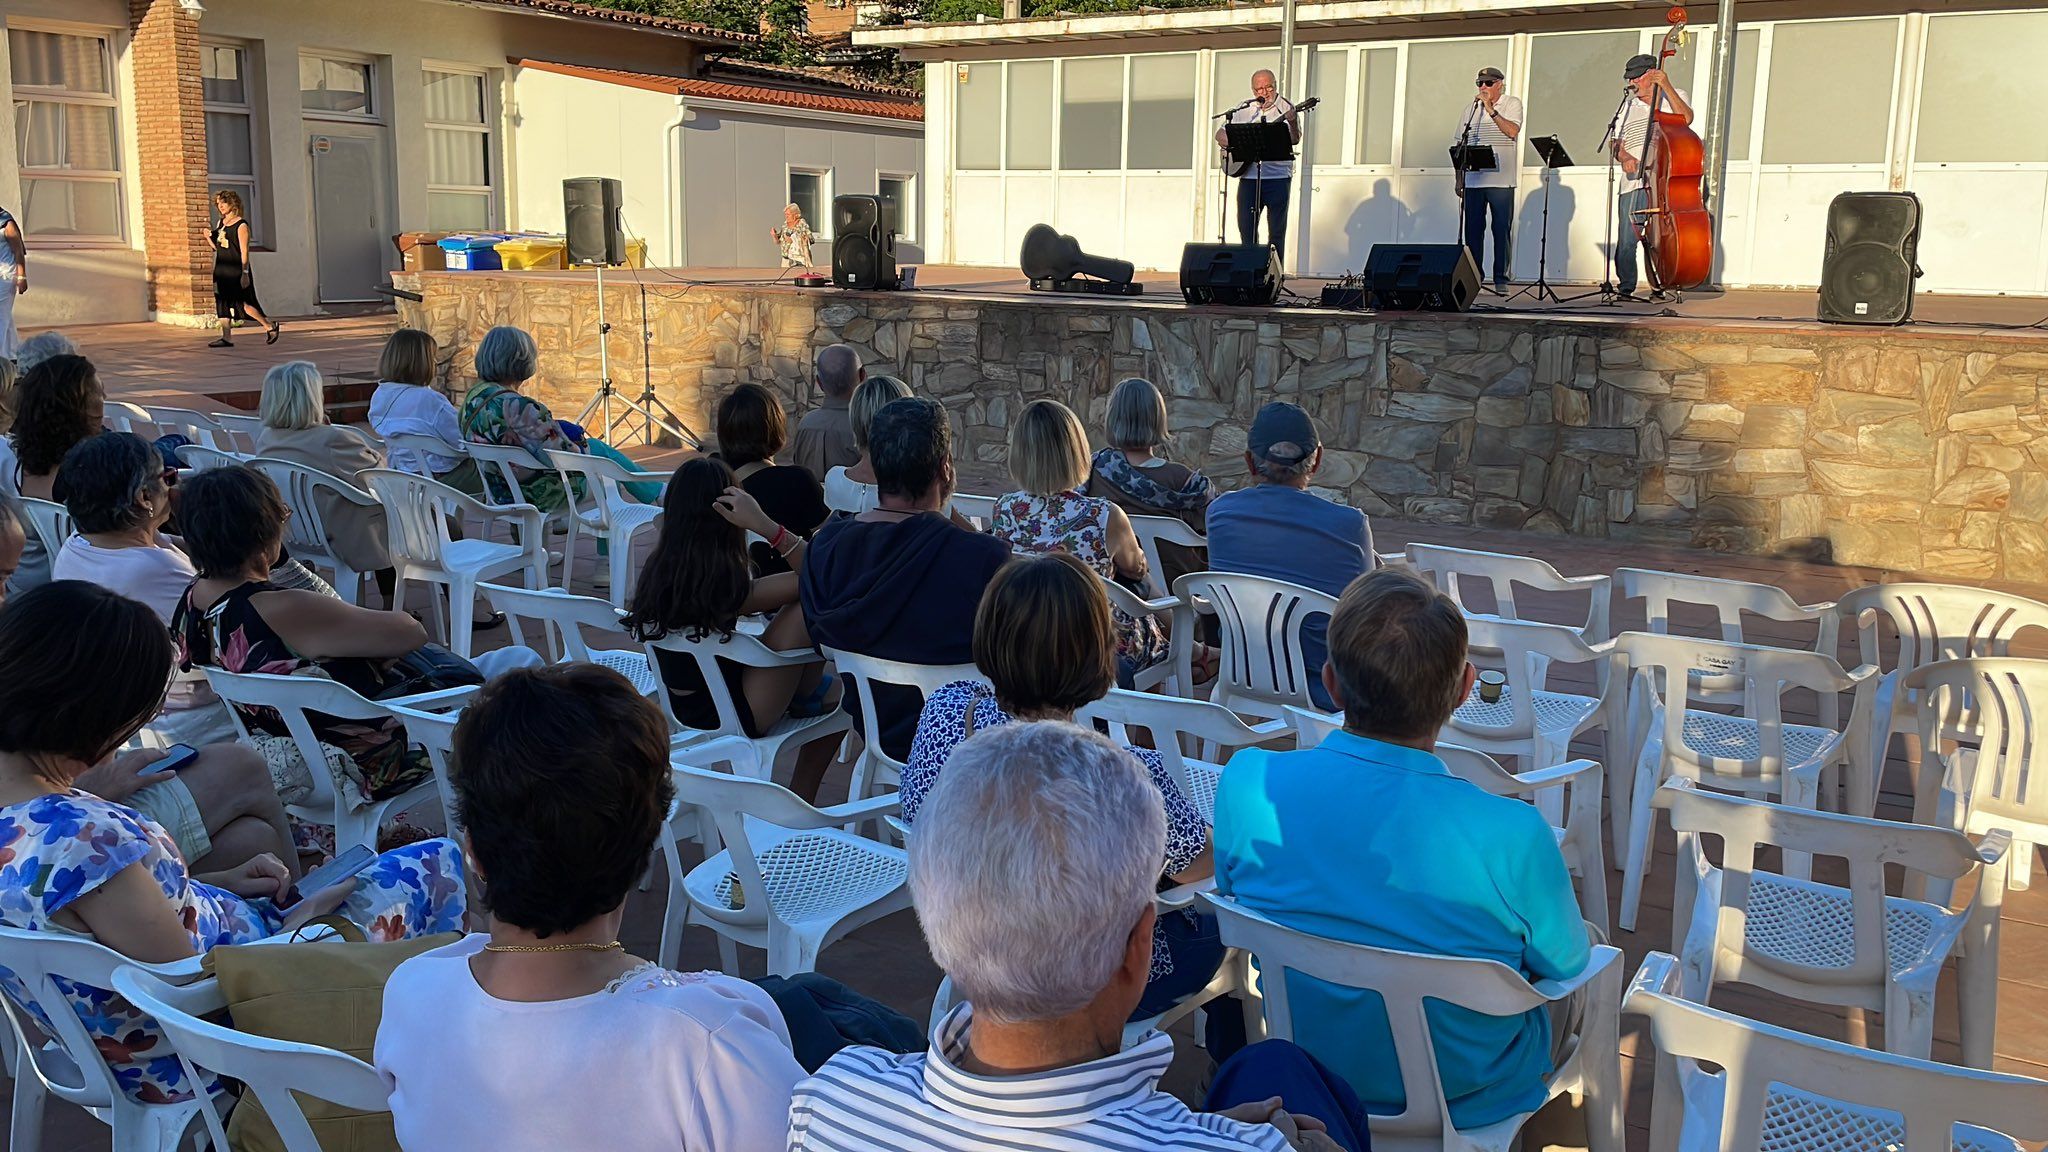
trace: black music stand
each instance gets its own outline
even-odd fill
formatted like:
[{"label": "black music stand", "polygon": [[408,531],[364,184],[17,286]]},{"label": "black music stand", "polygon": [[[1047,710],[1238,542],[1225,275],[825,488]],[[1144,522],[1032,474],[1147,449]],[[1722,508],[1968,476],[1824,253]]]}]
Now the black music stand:
[{"label": "black music stand", "polygon": [[[1257,164],[1265,162],[1291,162],[1295,159],[1292,134],[1287,123],[1282,120],[1233,123],[1225,125],[1227,145],[1232,159],[1247,164],[1247,171],[1255,177]],[[1263,181],[1255,187],[1254,237],[1258,217],[1263,211]],[[1283,267],[1286,255],[1281,253]],[[1272,229],[1268,222],[1268,237]]]},{"label": "black music stand", "polygon": [[1548,222],[1550,194],[1556,169],[1573,165],[1573,161],[1557,135],[1531,138],[1531,143],[1544,163],[1540,176],[1543,188],[1539,244],[1539,275],[1535,283],[1527,285],[1511,294],[1509,300],[1533,292],[1537,301],[1561,303],[1563,299],[1547,281],[1547,256]]},{"label": "black music stand", "polygon": [[1484,144],[1465,144],[1453,146],[1448,150],[1454,169],[1461,173],[1497,170],[1498,166],[1494,148]]}]

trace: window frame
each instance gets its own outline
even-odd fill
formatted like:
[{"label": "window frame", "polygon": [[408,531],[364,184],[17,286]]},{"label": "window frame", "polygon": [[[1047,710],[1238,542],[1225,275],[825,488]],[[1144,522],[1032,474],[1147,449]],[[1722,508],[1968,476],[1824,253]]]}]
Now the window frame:
[{"label": "window frame", "polygon": [[[784,185],[785,205],[796,202],[791,185],[791,177],[800,174],[816,177],[819,181],[819,202],[817,212],[818,219],[805,218],[812,228],[813,242],[831,244],[832,206],[835,194],[833,167],[786,163]],[[780,211],[778,207],[777,217],[779,227]]]},{"label": "window frame", "polygon": [[428,74],[471,77],[479,81],[481,121],[477,122],[442,121],[428,118],[423,109],[422,118],[423,132],[446,130],[467,132],[483,136],[485,142],[484,175],[489,183],[479,186],[437,183],[432,180],[431,157],[428,166],[426,190],[430,199],[436,193],[474,195],[482,192],[486,200],[485,229],[501,227],[502,197],[498,176],[500,160],[500,141],[496,131],[497,119],[492,70],[425,59],[421,66],[423,93]]},{"label": "window frame", "polygon": [[[265,134],[260,128],[256,97],[257,91],[253,49],[246,41],[202,39],[201,52],[223,49],[235,51],[240,55],[240,72],[244,89],[244,101],[239,104],[203,99],[202,114],[215,113],[244,116],[249,136],[250,174],[217,173],[212,170],[210,148],[207,176],[210,197],[214,188],[225,185],[234,186],[243,196],[245,218],[251,225],[251,246],[261,250],[270,250],[267,233],[268,219],[262,191]],[[202,88],[204,68],[202,63]]]},{"label": "window frame", "polygon": [[899,199],[897,239],[915,244],[919,242],[919,213],[917,175],[911,172],[887,171],[877,171],[876,185],[878,198],[883,181],[899,181],[904,187],[904,195]]},{"label": "window frame", "polygon": [[[122,30],[110,27],[9,17],[4,24],[5,30],[87,38],[98,41],[102,46],[108,83],[105,94],[79,92],[27,84],[17,77],[12,77],[12,101],[17,105],[37,102],[113,109],[113,145],[115,166],[111,169],[53,168],[18,165],[22,202],[17,218],[25,238],[35,238],[39,247],[88,248],[113,248],[129,246],[129,213],[123,152],[127,137],[120,106],[121,88],[116,38]],[[113,186],[118,230],[112,234],[39,235],[30,231],[26,186],[32,180]]]},{"label": "window frame", "polygon": [[345,51],[302,47],[297,54],[297,64],[302,71],[305,60],[310,59],[357,65],[365,69],[366,111],[354,112],[308,107],[305,103],[303,78],[296,80],[301,116],[306,119],[372,124],[384,124],[383,94],[379,91],[380,74],[379,63],[376,58]]}]

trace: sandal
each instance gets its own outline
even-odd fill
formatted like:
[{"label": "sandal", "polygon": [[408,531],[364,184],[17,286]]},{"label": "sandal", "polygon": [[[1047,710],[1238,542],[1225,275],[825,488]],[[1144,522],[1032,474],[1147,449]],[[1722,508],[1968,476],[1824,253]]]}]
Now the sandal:
[{"label": "sandal", "polygon": [[234,346],[231,340],[225,337],[221,337],[209,343],[207,347],[214,348],[229,348]]},{"label": "sandal", "polygon": [[266,335],[265,340],[266,345],[272,345],[276,343],[281,333],[281,324],[273,324],[269,329]]}]

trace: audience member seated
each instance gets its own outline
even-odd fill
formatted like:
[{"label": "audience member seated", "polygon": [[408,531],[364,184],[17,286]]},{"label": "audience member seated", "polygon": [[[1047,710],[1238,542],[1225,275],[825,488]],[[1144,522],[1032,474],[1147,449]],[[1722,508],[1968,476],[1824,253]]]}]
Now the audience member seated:
[{"label": "audience member seated", "polygon": [[[1249,487],[1218,496],[1207,509],[1209,565],[1215,571],[1250,574],[1301,585],[1335,596],[1375,563],[1369,524],[1363,513],[1308,492],[1308,484],[1321,465],[1322,447],[1312,419],[1298,405],[1274,400],[1261,407],[1248,434],[1245,461],[1253,482]],[[1325,663],[1327,616],[1315,612],[1305,617],[1300,631],[1305,668],[1320,668]],[[1335,707],[1320,682],[1310,679],[1310,695],[1317,706],[1328,712]]]},{"label": "audience member seated", "polygon": [[438,346],[432,335],[414,328],[400,328],[387,339],[377,367],[379,382],[371,398],[368,419],[373,430],[385,441],[398,434],[434,438],[449,446],[448,452],[425,452],[423,460],[409,453],[394,456],[391,466],[417,473],[423,465],[428,476],[474,495],[483,491],[473,462],[460,450],[465,438],[456,408],[435,386]]},{"label": "audience member seated", "polygon": [[859,458],[853,465],[831,468],[824,481],[825,502],[829,507],[852,514],[868,511],[878,506],[872,465],[868,450],[868,433],[874,414],[887,403],[910,396],[908,385],[893,375],[877,375],[866,379],[854,390],[849,407],[850,427]]},{"label": "audience member seated", "polygon": [[[324,395],[324,382],[316,365],[305,360],[276,365],[265,374],[260,405],[262,428],[256,439],[256,455],[314,468],[361,488],[360,472],[386,466],[385,456],[355,429],[328,423]],[[342,564],[359,573],[375,573],[377,585],[389,604],[396,574],[389,554],[385,512],[381,507],[363,507],[326,491],[314,496],[329,545]]]},{"label": "audience member seated", "polygon": [[[1432,752],[1438,731],[1473,684],[1464,619],[1455,603],[1413,574],[1387,569],[1363,577],[1346,590],[1330,622],[1324,684],[1345,715],[1344,727],[1310,750],[1237,752],[1222,775],[1216,802],[1215,863],[1218,889],[1283,923],[1327,937],[1386,949],[1497,960],[1533,980],[1572,978],[1588,963],[1589,936],[1552,831],[1535,806],[1487,793],[1452,775]],[[1554,1015],[1541,1009],[1505,1019],[1437,1003],[1426,1010],[1451,1121],[1464,1130],[1541,1106],[1556,1039],[1574,1032],[1580,1005],[1574,999]],[[1351,1082],[1374,1113],[1398,1112],[1404,1103],[1383,1004],[1378,994],[1293,976],[1288,988],[1298,1042]]]},{"label": "audience member seated", "polygon": [[0,605],[6,602],[8,585],[21,562],[22,555],[32,531],[26,519],[25,510],[17,496],[0,488]]},{"label": "audience member seated", "polygon": [[55,357],[81,354],[78,347],[66,334],[56,330],[46,330],[23,339],[18,346],[15,361],[17,372],[23,376],[40,364]]},{"label": "audience member seated", "polygon": [[[999,497],[988,532],[1020,553],[1066,552],[1076,557],[1101,576],[1142,590],[1149,566],[1125,512],[1110,500],[1081,494],[1090,473],[1085,433],[1074,413],[1056,400],[1039,399],[1024,406],[1009,434],[1009,468],[1021,490]],[[1118,638],[1119,682],[1129,685],[1131,674],[1164,661],[1169,653],[1167,630],[1157,616],[1135,617],[1115,609]]]},{"label": "audience member seated", "polygon": [[[474,361],[478,380],[465,395],[460,412],[461,429],[468,442],[525,449],[533,457],[533,467],[515,466],[524,501],[547,513],[563,507],[568,497],[546,451],[561,450],[603,456],[635,472],[639,469],[627,456],[575,425],[557,420],[546,406],[520,392],[538,373],[538,351],[530,335],[517,327],[501,326],[491,329],[479,343]],[[512,494],[503,490],[494,468],[478,469],[493,501],[508,502]],[[649,504],[659,499],[658,485],[627,484],[628,495]]]},{"label": "audience member seated", "polygon": [[[915,824],[921,807],[957,746],[974,733],[1018,720],[1072,721],[1075,710],[1108,695],[1116,677],[1116,632],[1107,598],[1096,575],[1069,553],[1016,558],[1003,567],[985,590],[972,633],[974,662],[988,680],[962,680],[939,688],[926,702],[900,786],[905,821]],[[1155,1017],[1211,981],[1224,955],[1213,917],[1189,911],[1169,914],[1157,922],[1148,987],[1134,1018]],[[1197,882],[1212,874],[1208,825],[1169,774],[1156,750],[1134,747],[1129,750],[1144,763],[1165,807],[1168,836],[1161,874],[1169,885]]]},{"label": "audience member seated", "polygon": [[[215,855],[231,840],[248,845],[267,840],[273,847],[218,871],[205,859],[188,864],[162,826],[146,814],[80,790],[95,765],[104,765],[159,707],[175,656],[170,637],[148,607],[84,582],[57,581],[16,598],[0,611],[0,839],[8,843],[12,863],[0,872],[0,923],[27,931],[84,934],[134,961],[160,963],[185,959],[219,945],[252,942],[338,911],[376,941],[458,929],[465,915],[461,850],[446,839],[427,840],[387,853],[356,876],[279,909],[294,874],[270,828],[246,816],[221,832]],[[154,1023],[108,991],[80,986],[70,992],[82,1022],[131,1099],[150,1104],[189,1099],[195,1092]],[[0,983],[19,1006],[37,1016],[18,980],[6,973]]]},{"label": "audience member seated", "polygon": [[[879,507],[856,516],[833,518],[815,535],[800,573],[800,597],[812,640],[818,645],[892,661],[933,665],[969,662],[974,619],[984,588],[1011,553],[1002,541],[957,526],[942,511],[955,486],[946,411],[933,399],[912,397],[888,403],[874,416],[868,446],[877,481]],[[922,697],[908,686],[882,685],[876,696],[882,750],[897,761],[908,757]]]},{"label": "audience member seated", "polygon": [[1157,1087],[1174,1056],[1173,1038],[1156,1030],[1124,1048],[1121,1033],[1145,991],[1153,946],[1154,890],[1167,835],[1155,788],[1129,753],[1090,731],[1062,722],[1006,724],[965,741],[927,800],[909,851],[909,884],[931,956],[948,975],[961,999],[937,1026],[927,1052],[903,1057],[866,1047],[844,1050],[795,1088],[788,1143],[791,1151],[885,1148],[958,1152],[1037,1148],[1124,1150],[1187,1149],[1366,1150],[1364,1117],[1348,1089],[1292,1044],[1272,1040],[1239,1052],[1217,1070],[1201,1113]]},{"label": "audience member seated", "polygon": [[[181,484],[179,515],[186,551],[199,572],[171,622],[182,667],[215,666],[231,672],[327,676],[369,698],[389,687],[384,671],[391,661],[419,649],[428,639],[421,622],[406,613],[354,606],[327,595],[275,586],[268,575],[281,549],[288,508],[269,478],[245,465],[195,472]],[[345,755],[350,763],[340,767],[366,796],[377,800],[406,791],[432,773],[425,755],[410,748],[400,725],[315,718],[314,729],[322,741]],[[281,718],[266,709],[244,709],[240,713],[287,801],[296,802],[311,788],[311,769],[302,763]],[[529,648],[511,647],[478,655],[473,661],[485,676],[541,662]]]},{"label": "audience member seated", "polygon": [[[1086,494],[1109,500],[1130,514],[1180,519],[1196,532],[1205,532],[1207,508],[1215,493],[1208,476],[1157,454],[1167,439],[1168,423],[1164,397],[1150,381],[1135,377],[1122,380],[1111,393],[1107,414],[1108,445],[1094,454]],[[1200,549],[1164,542],[1159,545],[1161,571],[1152,575],[1158,592],[1165,594],[1180,575],[1207,569],[1207,557]]]},{"label": "audience member seated", "polygon": [[[802,467],[776,464],[774,458],[787,443],[787,425],[783,408],[773,392],[750,382],[734,388],[720,402],[714,415],[719,457],[732,469],[732,473],[772,523],[807,540],[829,515],[819,481]],[[791,571],[785,561],[764,543],[755,543],[749,550],[759,574],[770,575]]]},{"label": "audience member seated", "polygon": [[851,393],[866,377],[857,352],[848,344],[829,345],[816,353],[814,377],[820,393],[817,404],[798,421],[791,448],[791,461],[809,472],[821,485],[833,467],[850,467],[858,461],[860,454],[853,432],[849,408]]},{"label": "audience member seated", "polygon": [[[741,615],[774,614],[760,640],[773,651],[799,651],[813,648],[798,597],[798,577],[788,563],[801,569],[808,544],[801,536],[773,522],[719,458],[695,457],[682,462],[667,485],[660,532],[637,582],[626,624],[640,640],[659,640],[675,632],[693,641],[713,636],[729,640]],[[748,667],[722,659],[718,663],[747,737],[765,736],[794,706],[800,715],[818,715],[825,711],[823,663],[773,668]],[[697,661],[682,652],[656,651],[674,717],[688,728],[713,731],[720,727],[717,711]],[[792,790],[813,801],[837,738],[807,744],[798,756]],[[763,537],[779,557],[787,557],[784,572],[759,576],[750,567],[744,534],[750,530]]]},{"label": "audience member seated", "polygon": [[61,468],[66,508],[73,519],[75,534],[67,538],[53,564],[53,579],[89,581],[149,606],[166,626],[197,572],[182,550],[161,534],[173,511],[171,488],[166,482],[164,460],[152,445],[130,432],[101,432],[79,443],[65,455]]},{"label": "audience member seated", "polygon": [[[0,487],[19,496],[62,502],[56,483],[59,466],[72,447],[101,431],[105,397],[92,362],[76,355],[57,355],[25,370],[17,385],[17,409],[6,452],[0,454]],[[48,581],[54,557],[47,554],[35,532],[31,532],[21,561],[8,589],[17,595]]]},{"label": "audience member seated", "polygon": [[751,984],[716,973],[673,973],[628,954],[618,940],[627,897],[650,862],[673,800],[666,720],[616,672],[589,665],[566,665],[513,673],[489,685],[465,708],[455,733],[455,794],[464,841],[490,915],[490,930],[403,962],[387,985],[373,1059],[388,1086],[399,1144],[406,1149],[602,1149],[608,1152],[750,1152],[783,1147],[792,1087],[804,1075],[792,1055],[784,1019],[769,996]]}]

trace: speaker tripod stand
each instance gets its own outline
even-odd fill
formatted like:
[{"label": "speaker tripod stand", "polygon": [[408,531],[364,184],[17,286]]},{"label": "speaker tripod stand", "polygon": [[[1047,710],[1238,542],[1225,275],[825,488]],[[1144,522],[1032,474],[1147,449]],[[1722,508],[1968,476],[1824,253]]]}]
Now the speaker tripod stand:
[{"label": "speaker tripod stand", "polygon": [[[620,396],[614,387],[610,371],[608,346],[611,327],[606,317],[604,262],[581,265],[592,268],[596,275],[600,368],[600,387],[578,415],[577,422],[590,432],[593,414],[600,418],[596,426],[605,442],[617,444],[613,431],[622,424],[628,424],[628,435],[639,435],[645,445],[659,444],[654,432],[658,427],[678,444],[691,439],[682,428],[682,420],[657,395],[649,372],[643,380],[643,390],[637,399]],[[641,425],[636,433],[629,423],[637,413]]]}]

